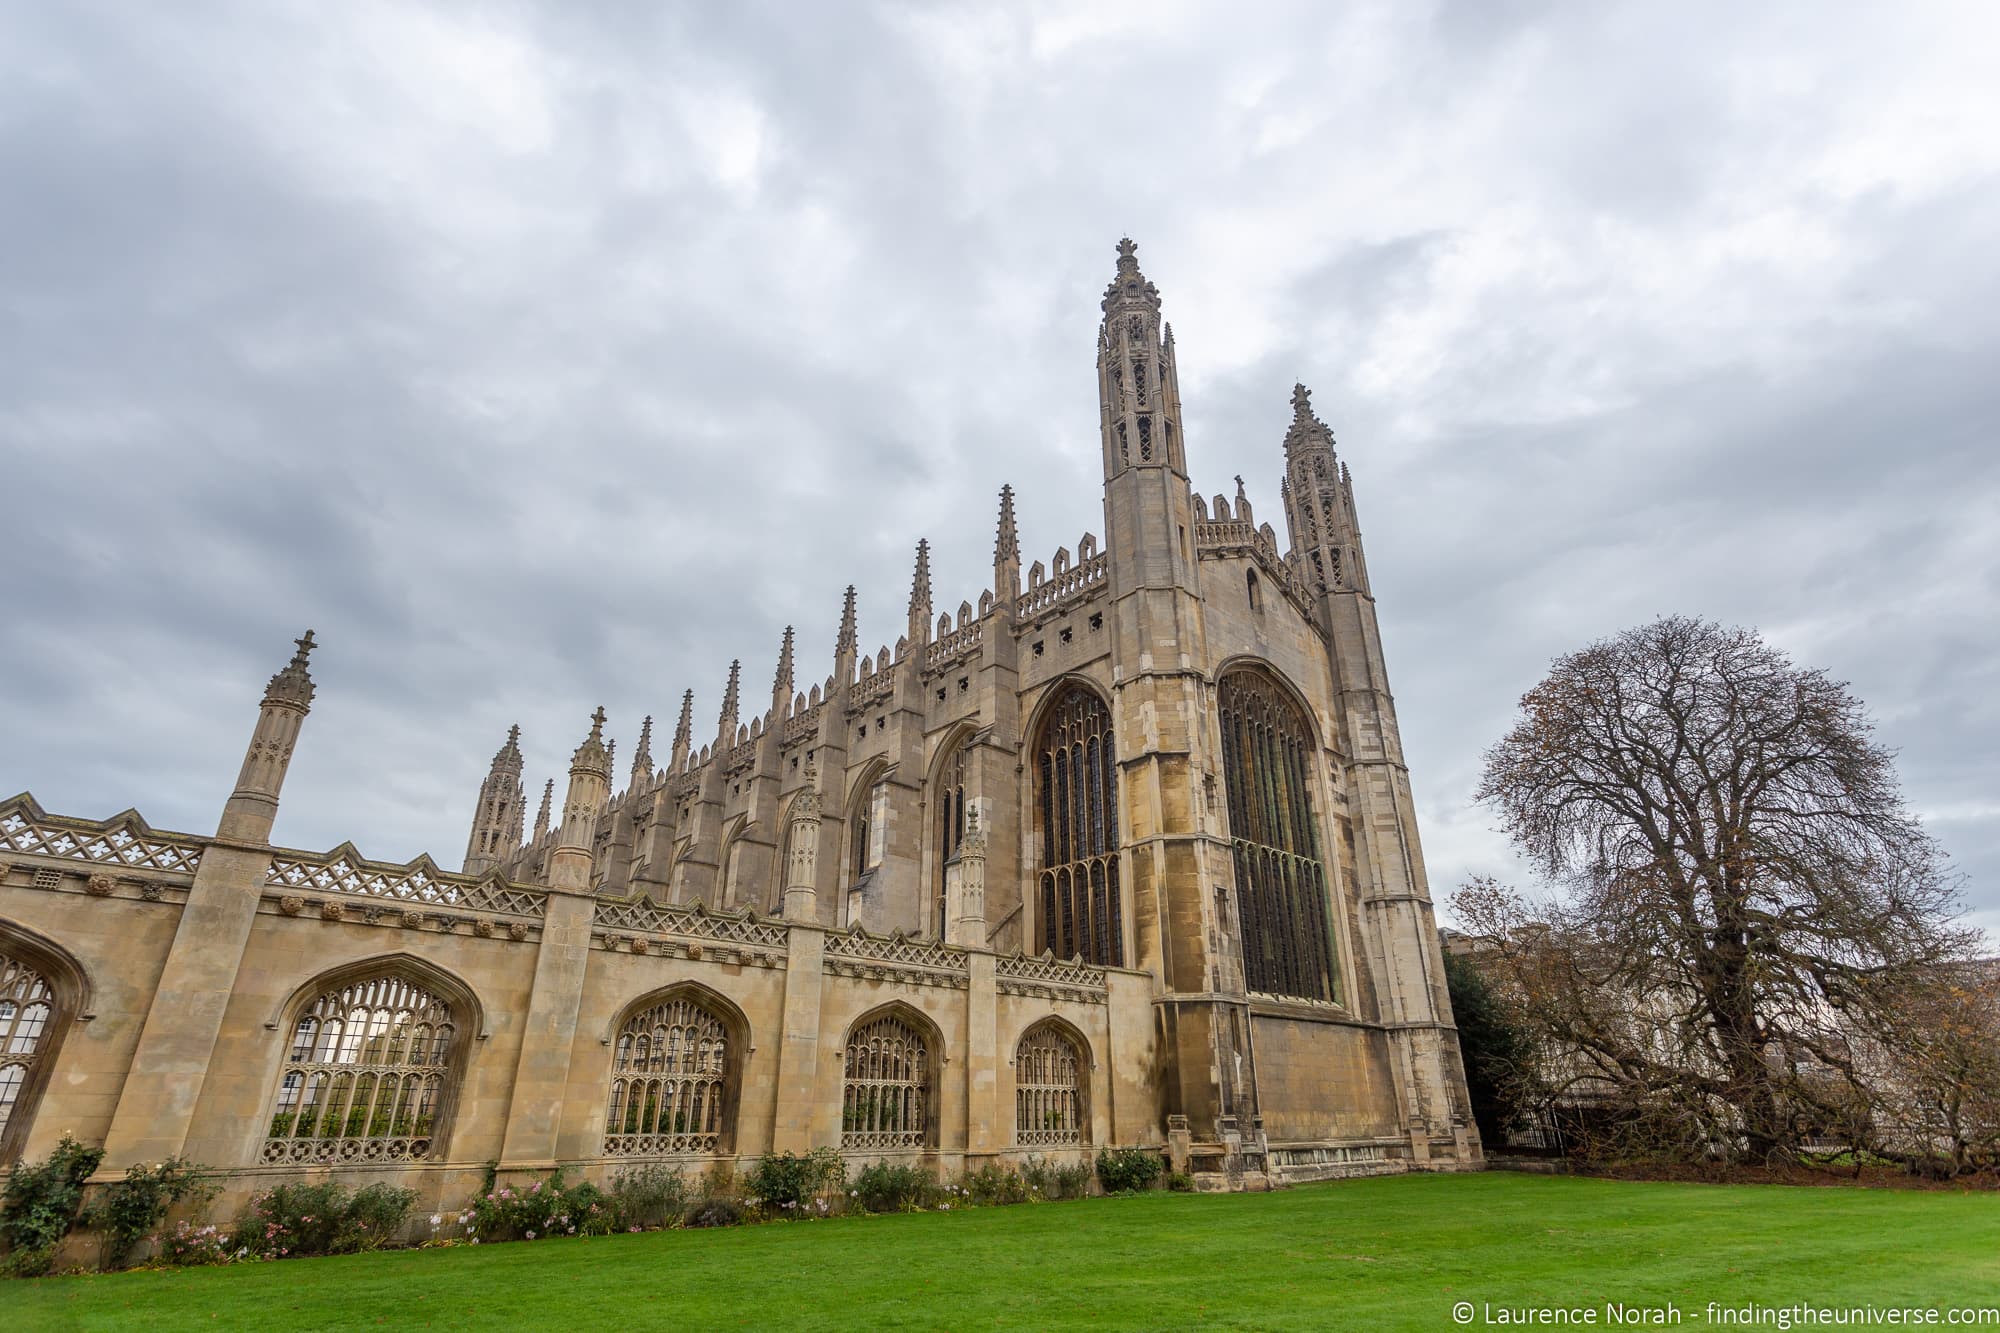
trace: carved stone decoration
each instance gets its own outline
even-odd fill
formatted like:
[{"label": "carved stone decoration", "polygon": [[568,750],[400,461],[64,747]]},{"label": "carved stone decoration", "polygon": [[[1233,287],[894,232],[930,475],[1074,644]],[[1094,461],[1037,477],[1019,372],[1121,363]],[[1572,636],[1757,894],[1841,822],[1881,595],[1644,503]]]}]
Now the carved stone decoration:
[{"label": "carved stone decoration", "polygon": [[99,897],[108,897],[112,895],[116,886],[116,882],[111,876],[104,874],[90,875],[85,884],[85,890],[90,896]]},{"label": "carved stone decoration", "polygon": [[495,933],[495,924],[490,920],[482,918],[475,921],[473,927],[475,935],[481,938],[492,938]]},{"label": "carved stone decoration", "polygon": [[151,882],[145,882],[140,887],[140,893],[143,900],[150,902],[160,901],[163,895],[162,885]]},{"label": "carved stone decoration", "polygon": [[322,920],[337,922],[344,919],[344,910],[342,904],[331,902],[321,903],[320,910]]},{"label": "carved stone decoration", "polygon": [[302,913],[305,906],[304,898],[293,895],[288,895],[281,898],[279,904],[280,909],[285,915],[295,917]]},{"label": "carved stone decoration", "polygon": [[509,937],[517,942],[527,939],[528,928],[524,923],[512,922],[508,926]]},{"label": "carved stone decoration", "polygon": [[640,937],[632,940],[631,951],[635,954],[644,955],[650,953],[651,943],[647,939]]}]

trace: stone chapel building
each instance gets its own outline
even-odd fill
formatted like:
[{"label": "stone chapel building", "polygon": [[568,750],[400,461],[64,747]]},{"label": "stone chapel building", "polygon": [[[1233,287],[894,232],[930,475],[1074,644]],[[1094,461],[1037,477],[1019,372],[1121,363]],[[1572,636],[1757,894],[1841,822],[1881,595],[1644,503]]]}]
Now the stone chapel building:
[{"label": "stone chapel building", "polygon": [[461,1203],[490,1161],[506,1172],[608,1173],[637,1160],[707,1165],[831,1144],[858,1160],[906,1156],[948,1169],[1121,1145],[1158,1145],[1207,1188],[1242,1188],[1360,1173],[1472,1167],[1480,1163],[1348,471],[1300,386],[1283,439],[1284,544],[1243,495],[1206,501],[1190,487],[1174,337],[1127,240],[1104,298],[1097,350],[1106,533],[1022,569],[1010,489],[1002,491],[991,588],[946,610],[936,603],[921,542],[904,636],[863,655],[849,588],[830,675],[803,689],[786,630],[767,707],[746,713],[733,663],[713,735],[697,737],[690,691],[663,762],[644,727],[620,787],[599,709],[574,756],[558,816],[550,782],[530,829],[515,729],[479,791],[463,870],[369,862],[350,844],[315,853],[269,845],[284,774],[314,699],[309,632],[268,686],[236,787],[212,837],[151,829],[134,810],[100,821],[47,814],[27,793],[0,803],[0,1161],[44,1156],[63,1132],[105,1147],[103,1177],[178,1153],[226,1171],[233,1191],[318,1169],[416,1186],[427,1207]]}]

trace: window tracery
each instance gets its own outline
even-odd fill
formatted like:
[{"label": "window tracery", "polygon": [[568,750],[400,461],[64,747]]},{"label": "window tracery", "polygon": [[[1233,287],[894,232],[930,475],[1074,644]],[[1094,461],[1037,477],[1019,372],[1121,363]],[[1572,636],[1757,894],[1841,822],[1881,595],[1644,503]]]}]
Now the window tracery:
[{"label": "window tracery", "polygon": [[872,1019],[850,1033],[845,1052],[842,1146],[873,1149],[922,1148],[930,1145],[931,1063],[925,1037],[909,1023],[892,1014]]},{"label": "window tracery", "polygon": [[47,978],[24,962],[7,954],[0,954],[0,1145],[4,1145],[18,1113],[24,1126],[29,1107],[26,1102],[32,1088],[37,1087],[42,1058],[49,1047],[56,1014],[56,996]]},{"label": "window tracery", "polygon": [[1054,1023],[1043,1023],[1025,1033],[1015,1053],[1016,1113],[1016,1142],[1023,1146],[1081,1146],[1085,1141],[1083,1093],[1085,1062],[1076,1043]]},{"label": "window tracery", "polygon": [[1097,965],[1124,964],[1116,811],[1116,768],[1110,712],[1093,690],[1071,683],[1050,710],[1037,740],[1035,765],[1042,851],[1039,890],[1038,947],[1066,959],[1077,955]]},{"label": "window tracery", "polygon": [[430,1155],[447,1091],[457,1025],[449,1002],[400,976],[383,974],[342,984],[317,996],[296,1019],[286,1054],[262,1159],[268,1162],[333,1162],[422,1159]]},{"label": "window tracery", "polygon": [[1224,676],[1218,687],[1225,779],[1247,989],[1255,992],[1324,1001],[1337,1000],[1326,880],[1311,800],[1312,740],[1306,720],[1292,700],[1260,672],[1238,671]]},{"label": "window tracery", "polygon": [[967,747],[961,740],[941,767],[936,785],[935,802],[938,814],[937,835],[938,856],[936,861],[934,927],[938,940],[945,938],[947,906],[945,890],[947,864],[957,853],[964,838],[967,765]]},{"label": "window tracery", "polygon": [[606,1156],[645,1157],[716,1153],[721,1142],[726,1084],[732,1052],[727,1031],[719,1017],[685,996],[657,1004],[631,1016],[622,1027],[616,1042],[603,1148]]}]

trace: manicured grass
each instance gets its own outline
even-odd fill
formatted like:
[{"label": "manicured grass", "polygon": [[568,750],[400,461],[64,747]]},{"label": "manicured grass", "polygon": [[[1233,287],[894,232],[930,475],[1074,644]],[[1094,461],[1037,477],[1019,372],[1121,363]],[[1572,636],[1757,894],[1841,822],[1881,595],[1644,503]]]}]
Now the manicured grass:
[{"label": "manicured grass", "polygon": [[1676,1304],[1700,1327],[1707,1302],[1963,1306],[2000,1304],[2000,1196],[1845,1189],[1655,1184],[1492,1173],[1459,1177],[1397,1177],[1324,1184],[1268,1195],[1135,1197],[896,1216],[378,1254],[206,1269],[63,1278],[0,1285],[0,1328],[265,1328],[291,1331],[365,1326],[516,1329],[758,1328],[1450,1328],[1452,1302],[1530,1305]]}]

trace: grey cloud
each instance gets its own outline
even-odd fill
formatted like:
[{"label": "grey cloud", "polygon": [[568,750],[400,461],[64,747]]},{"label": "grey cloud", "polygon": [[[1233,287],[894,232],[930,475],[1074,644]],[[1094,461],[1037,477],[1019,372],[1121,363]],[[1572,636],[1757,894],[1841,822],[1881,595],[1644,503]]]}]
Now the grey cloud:
[{"label": "grey cloud", "polygon": [[280,838],[455,860],[480,775],[509,722],[523,723],[531,778],[557,774],[600,701],[627,756],[643,713],[668,729],[689,686],[706,740],[731,657],[761,706],[784,624],[798,626],[801,680],[826,674],[842,587],[859,585],[866,649],[898,637],[915,539],[931,537],[939,604],[976,599],[988,575],[995,491],[1014,482],[1030,561],[1101,527],[1091,337],[1115,238],[1130,231],[1181,340],[1195,486],[1212,495],[1239,473],[1272,523],[1290,384],[1309,383],[1354,472],[1437,895],[1477,870],[1520,873],[1470,797],[1480,755],[1553,655],[1666,610],[1753,624],[1867,698],[1990,927],[2000,930],[2000,749],[1995,341],[2000,149],[1955,128],[2000,114],[1963,52],[1991,46],[1991,15],[1788,7],[1643,12],[1532,5],[1096,7],[1079,16],[965,7],[581,7],[519,3],[470,16],[449,8],[18,6],[0,20],[0,431],[15,579],[0,617],[0,784],[80,815],[135,805],[162,826],[208,827],[233,776],[260,686],[309,622],[321,633],[320,695],[288,784]]}]

